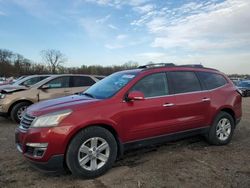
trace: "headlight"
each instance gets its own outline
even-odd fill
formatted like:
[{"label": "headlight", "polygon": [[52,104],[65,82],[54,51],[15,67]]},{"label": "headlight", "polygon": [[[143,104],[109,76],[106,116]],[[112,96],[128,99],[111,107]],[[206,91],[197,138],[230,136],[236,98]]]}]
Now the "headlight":
[{"label": "headlight", "polygon": [[65,110],[61,111],[49,114],[44,115],[36,118],[32,124],[31,127],[52,127],[56,126],[65,118],[72,113],[72,110]]},{"label": "headlight", "polygon": [[4,99],[6,95],[1,93],[0,94],[0,99]]}]

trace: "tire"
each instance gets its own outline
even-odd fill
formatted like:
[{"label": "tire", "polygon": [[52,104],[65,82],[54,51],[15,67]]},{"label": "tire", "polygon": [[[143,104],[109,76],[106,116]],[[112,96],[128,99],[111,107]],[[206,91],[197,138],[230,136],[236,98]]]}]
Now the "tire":
[{"label": "tire", "polygon": [[216,117],[206,137],[209,143],[213,145],[225,145],[229,143],[230,143],[231,140],[234,132],[235,126],[235,122],[233,118],[229,113],[225,112],[220,112]]},{"label": "tire", "polygon": [[[94,178],[99,176],[103,174],[111,168],[115,161],[117,157],[117,143],[114,137],[109,131],[104,128],[96,126],[94,126],[82,130],[73,138],[68,147],[66,154],[66,163],[69,169],[72,173],[75,176],[83,178]],[[105,146],[106,146],[106,150],[101,150],[105,147],[101,148],[100,146]]]},{"label": "tire", "polygon": [[27,107],[31,105],[31,103],[27,102],[21,102],[16,104],[15,104],[10,113],[10,116],[12,120],[13,121],[17,123],[20,123],[21,119],[20,111],[27,109]]}]

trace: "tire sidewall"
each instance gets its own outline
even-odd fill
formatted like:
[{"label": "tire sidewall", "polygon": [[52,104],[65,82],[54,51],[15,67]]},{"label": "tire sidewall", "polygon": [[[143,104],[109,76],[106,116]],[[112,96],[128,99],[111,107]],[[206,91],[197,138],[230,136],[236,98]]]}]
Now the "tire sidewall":
[{"label": "tire sidewall", "polygon": [[[97,126],[93,127],[90,127],[83,130],[78,133],[71,141],[67,150],[66,157],[66,161],[67,165],[72,173],[74,175],[78,177],[91,178],[97,177],[103,174],[109,169],[111,168],[116,159],[117,155],[117,144],[115,139],[113,135],[107,130],[101,127],[95,127]],[[98,137],[102,138],[108,142],[110,149],[110,153],[109,158],[105,165],[99,169],[94,171],[90,171],[83,169],[80,165],[78,161],[78,153],[79,149],[84,142],[93,137]]]},{"label": "tire sidewall", "polygon": [[[234,132],[235,127],[235,123],[233,117],[229,114],[226,112],[220,112],[216,117],[212,126],[210,129],[209,134],[209,140],[212,144],[219,145],[224,145],[228,144],[231,140]],[[225,118],[229,120],[231,125],[231,132],[229,136],[226,140],[223,141],[218,138],[216,133],[216,129],[218,124],[221,119],[222,119]]]},{"label": "tire sidewall", "polygon": [[21,102],[16,104],[15,104],[11,111],[10,115],[12,120],[13,121],[17,123],[20,123],[20,120],[17,115],[18,110],[22,107],[27,106],[27,107],[31,105],[30,103],[26,102]]}]

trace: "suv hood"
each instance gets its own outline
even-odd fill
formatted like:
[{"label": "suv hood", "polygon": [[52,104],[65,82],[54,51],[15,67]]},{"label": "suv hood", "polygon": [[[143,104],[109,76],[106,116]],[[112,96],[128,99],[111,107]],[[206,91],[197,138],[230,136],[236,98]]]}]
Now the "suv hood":
[{"label": "suv hood", "polygon": [[12,85],[2,85],[4,86],[0,86],[0,92],[3,93],[11,93],[21,91],[26,90],[29,88],[24,86],[20,86],[16,85],[18,86]]},{"label": "suv hood", "polygon": [[32,105],[27,109],[27,113],[33,116],[40,116],[45,114],[63,110],[70,109],[74,110],[80,106],[86,105],[91,103],[94,102],[99,101],[98,99],[94,99],[83,95],[73,95],[69,96],[60,98],[43,101]]}]

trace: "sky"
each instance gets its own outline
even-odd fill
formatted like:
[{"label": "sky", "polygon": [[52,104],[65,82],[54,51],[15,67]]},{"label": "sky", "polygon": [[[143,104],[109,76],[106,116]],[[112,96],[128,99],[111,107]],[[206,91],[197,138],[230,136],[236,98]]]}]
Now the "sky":
[{"label": "sky", "polygon": [[226,73],[239,73],[250,74],[250,0],[52,0],[0,0],[0,47],[19,53],[36,62],[41,62],[40,51],[47,49],[56,49],[65,54],[68,60],[65,66],[98,65],[120,65],[129,61],[135,61],[142,65],[152,61],[158,63],[195,64],[201,64],[208,67],[216,68]]}]

